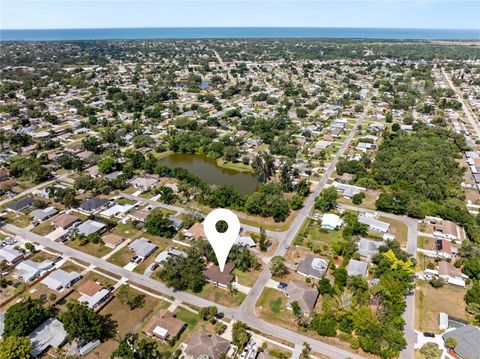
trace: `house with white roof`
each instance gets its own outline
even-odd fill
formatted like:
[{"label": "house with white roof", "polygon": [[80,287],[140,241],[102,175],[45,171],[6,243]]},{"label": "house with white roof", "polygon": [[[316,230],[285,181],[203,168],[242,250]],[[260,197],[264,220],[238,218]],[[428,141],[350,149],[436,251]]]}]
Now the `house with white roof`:
[{"label": "house with white roof", "polygon": [[57,269],[51,273],[40,282],[45,285],[49,288],[58,292],[65,288],[69,288],[77,281],[81,278],[80,274],[74,271],[70,272],[67,272],[61,269]]},{"label": "house with white roof", "polygon": [[5,261],[9,264],[13,264],[16,263],[23,258],[23,253],[11,247],[2,247],[4,248],[0,248],[0,263]]},{"label": "house with white roof", "polygon": [[332,230],[336,229],[337,227],[341,227],[343,223],[343,220],[337,215],[329,213],[325,214],[324,214],[322,218],[321,227],[325,229]]},{"label": "house with white roof", "polygon": [[36,358],[39,357],[44,353],[50,348],[58,348],[62,346],[67,340],[67,333],[65,330],[62,322],[55,318],[49,318],[31,333],[28,336],[30,340],[33,350],[32,351],[32,356]]},{"label": "house with white roof", "polygon": [[37,263],[30,260],[25,260],[17,265],[15,269],[15,276],[20,279],[21,279],[25,282],[29,282],[32,281],[38,277],[44,272],[48,270],[53,267],[53,262],[46,260],[40,263]]},{"label": "house with white roof", "polygon": [[362,215],[358,215],[358,220],[359,222],[368,226],[370,230],[383,233],[387,233],[389,229],[390,225],[389,223],[378,220],[369,216]]}]

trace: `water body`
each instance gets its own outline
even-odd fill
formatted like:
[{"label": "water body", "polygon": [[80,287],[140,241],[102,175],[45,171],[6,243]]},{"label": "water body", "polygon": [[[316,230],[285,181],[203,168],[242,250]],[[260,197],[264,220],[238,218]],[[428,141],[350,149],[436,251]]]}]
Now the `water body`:
[{"label": "water body", "polygon": [[250,173],[245,173],[230,169],[226,169],[218,166],[215,160],[203,156],[188,154],[183,154],[177,153],[164,158],[158,161],[162,165],[172,167],[182,167],[201,179],[208,184],[213,185],[233,185],[240,194],[250,194],[254,192],[258,185],[256,177]]},{"label": "water body", "polygon": [[114,28],[92,29],[61,29],[17,30],[0,30],[0,41],[24,40],[28,41],[81,40],[137,39],[190,39],[213,38],[333,38],[356,39],[433,40],[480,40],[480,29],[406,29],[384,28],[327,28],[263,27],[204,27],[200,28]]}]

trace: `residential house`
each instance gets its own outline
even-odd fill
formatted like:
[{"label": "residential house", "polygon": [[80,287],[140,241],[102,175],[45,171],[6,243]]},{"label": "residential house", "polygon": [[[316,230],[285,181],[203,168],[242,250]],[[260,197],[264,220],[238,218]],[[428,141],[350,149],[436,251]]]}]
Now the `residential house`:
[{"label": "residential house", "polygon": [[60,291],[65,288],[69,288],[77,281],[81,278],[80,274],[74,271],[70,272],[67,272],[61,269],[57,269],[51,273],[40,282],[45,285],[49,288],[56,291]]},{"label": "residential house", "polygon": [[454,328],[446,332],[442,336],[444,340],[451,338],[455,339],[457,345],[453,349],[456,355],[462,359],[480,359],[480,328],[476,326],[471,325],[467,325],[459,328]]},{"label": "residential house", "polygon": [[48,270],[53,267],[53,262],[46,260],[40,263],[34,262],[30,260],[26,260],[21,262],[16,266],[15,271],[15,276],[25,282],[30,282],[37,278],[44,272]]},{"label": "residential house", "polygon": [[439,224],[438,222],[434,224],[434,236],[452,241],[456,241],[461,242],[466,238],[466,235],[464,229],[455,223],[451,221],[446,220],[442,220]]},{"label": "residential house", "polygon": [[114,204],[113,206],[108,208],[100,213],[101,215],[109,218],[120,215],[120,216],[125,214],[129,211],[134,207],[133,205],[125,204],[124,205],[118,204]]},{"label": "residential house", "polygon": [[190,340],[185,344],[187,345],[184,352],[188,357],[196,359],[219,359],[226,353],[227,353],[230,347],[230,341],[219,336],[215,334],[210,334],[202,331],[198,331],[190,335]]},{"label": "residential house", "polygon": [[465,287],[465,279],[469,277],[465,275],[460,270],[450,263],[446,261],[438,261],[438,276],[443,279],[448,283],[454,285]]},{"label": "residential house", "polygon": [[308,317],[312,314],[319,295],[319,293],[316,287],[309,286],[299,281],[291,281],[288,285],[284,292],[284,293],[287,298],[287,308],[292,310],[292,303],[297,302],[304,315]]},{"label": "residential house", "polygon": [[187,230],[186,228],[183,232],[184,234],[187,238],[192,238],[196,239],[205,238],[204,228],[203,223],[195,223],[194,225]]},{"label": "residential house", "polygon": [[220,287],[227,288],[230,283],[234,280],[234,276],[230,274],[236,265],[232,262],[227,262],[222,273],[217,265],[211,265],[206,269],[202,271],[207,280],[215,285]]},{"label": "residential house", "polygon": [[336,229],[337,227],[341,227],[343,223],[343,220],[337,215],[329,213],[322,215],[322,218],[321,227],[325,229],[332,230]]},{"label": "residential house", "polygon": [[256,243],[255,242],[252,238],[251,236],[243,236],[239,235],[234,243],[235,244],[241,245],[245,247],[253,248],[256,247]]},{"label": "residential house", "polygon": [[350,259],[346,269],[347,269],[347,272],[348,276],[359,276],[366,277],[367,275],[368,268],[368,264],[364,262],[353,259]]},{"label": "residential house", "polygon": [[82,296],[77,300],[81,303],[85,303],[89,308],[94,309],[103,303],[109,298],[111,294],[111,290],[103,288],[104,287],[100,284],[89,279],[88,281],[81,285],[77,290]]},{"label": "residential house", "polygon": [[101,237],[105,245],[106,246],[110,248],[114,248],[124,241],[124,238],[120,236],[110,233],[109,233]]},{"label": "residential house", "polygon": [[163,309],[153,316],[146,326],[144,332],[148,335],[166,341],[173,339],[178,338],[182,332],[186,327],[186,323],[176,318],[175,314],[171,312],[167,309]]},{"label": "residential house", "polygon": [[189,256],[186,253],[180,250],[178,250],[175,248],[170,248],[172,249],[165,250],[158,254],[154,261],[159,264],[161,264],[166,261],[169,257],[174,256],[178,257],[180,256],[185,257]]},{"label": "residential house", "polygon": [[327,273],[329,266],[330,260],[320,257],[308,254],[303,260],[299,262],[296,271],[301,274],[307,277],[317,278],[318,279],[323,277]]},{"label": "residential house", "polygon": [[336,188],[339,193],[343,195],[344,198],[348,198],[350,199],[355,195],[361,193],[361,192],[366,190],[365,188],[346,184],[337,182],[333,182],[333,186]]},{"label": "residential house", "polygon": [[145,259],[153,253],[157,248],[157,246],[153,244],[146,238],[141,238],[129,244],[128,248],[135,253],[135,255],[143,259]]},{"label": "residential house", "polygon": [[358,219],[359,222],[368,226],[370,230],[382,233],[387,233],[389,229],[390,225],[389,223],[378,220],[370,216],[364,215],[360,215],[359,214]]},{"label": "residential house", "polygon": [[0,263],[5,262],[6,262],[11,265],[16,263],[22,259],[24,254],[17,250],[12,247],[2,247],[4,248],[0,248]]},{"label": "residential house", "polygon": [[32,351],[32,356],[36,358],[41,356],[44,353],[51,348],[58,348],[65,344],[67,340],[67,333],[65,330],[62,322],[55,318],[49,318],[31,333],[28,336],[30,340],[33,350]]},{"label": "residential house", "polygon": [[144,176],[145,177],[137,177],[133,179],[129,182],[132,186],[143,192],[148,190],[155,186],[159,181],[157,178]]},{"label": "residential house", "polygon": [[129,214],[129,217],[135,221],[137,221],[143,223],[145,222],[148,215],[148,212],[144,210],[138,210],[131,214]]},{"label": "residential house", "polygon": [[109,200],[105,198],[93,197],[89,199],[88,199],[81,203],[80,208],[83,211],[87,213],[93,213],[102,210],[109,202]]},{"label": "residential house", "polygon": [[88,236],[90,235],[98,232],[107,226],[105,224],[94,220],[87,220],[81,224],[76,227],[76,231],[81,235],[84,236]]},{"label": "residential house", "polygon": [[69,228],[76,223],[80,221],[80,219],[79,218],[75,216],[70,214],[64,213],[51,220],[52,224],[57,228],[60,228],[65,230]]},{"label": "residential house", "polygon": [[183,220],[180,218],[173,215],[172,215],[170,216],[169,217],[170,225],[177,231],[179,231],[183,226]]},{"label": "residential house", "polygon": [[32,211],[29,215],[33,217],[37,220],[41,222],[55,215],[58,211],[55,207],[48,207],[44,209],[37,209]]},{"label": "residential house", "polygon": [[458,250],[456,247],[452,246],[452,242],[448,241],[449,240],[437,238],[435,242],[436,246],[436,254],[439,256],[446,258],[452,258],[456,256],[458,252]]},{"label": "residential house", "polygon": [[25,197],[15,202],[10,204],[6,207],[7,211],[20,212],[32,206],[35,202],[34,198],[29,197]]},{"label": "residential house", "polygon": [[358,247],[357,252],[359,253],[361,257],[368,258],[372,258],[375,254],[379,252],[379,248],[383,245],[385,245],[385,242],[381,241],[377,241],[368,239],[362,237],[359,241],[358,243]]}]

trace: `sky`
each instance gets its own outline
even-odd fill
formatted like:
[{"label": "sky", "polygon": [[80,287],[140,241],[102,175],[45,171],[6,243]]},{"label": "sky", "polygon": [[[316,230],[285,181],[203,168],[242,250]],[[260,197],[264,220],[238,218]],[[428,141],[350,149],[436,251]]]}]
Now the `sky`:
[{"label": "sky", "polygon": [[461,0],[385,0],[381,1],[347,0],[330,1],[326,0],[307,1],[299,0],[188,0],[136,0],[58,0],[54,1],[34,0],[0,0],[0,29],[52,29],[75,28],[120,28],[143,27],[362,27],[385,28],[431,28],[454,29],[480,29],[480,0],[465,1]]}]

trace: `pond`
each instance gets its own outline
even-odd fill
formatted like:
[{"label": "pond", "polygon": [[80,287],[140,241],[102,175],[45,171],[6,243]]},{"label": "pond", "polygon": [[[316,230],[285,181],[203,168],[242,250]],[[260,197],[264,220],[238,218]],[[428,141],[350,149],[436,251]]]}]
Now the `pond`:
[{"label": "pond", "polygon": [[208,184],[213,185],[232,185],[240,194],[250,194],[254,192],[258,185],[258,182],[254,174],[241,172],[235,170],[223,168],[217,165],[216,160],[206,157],[197,155],[176,153],[159,160],[159,164],[170,167],[182,167],[201,179]]}]

